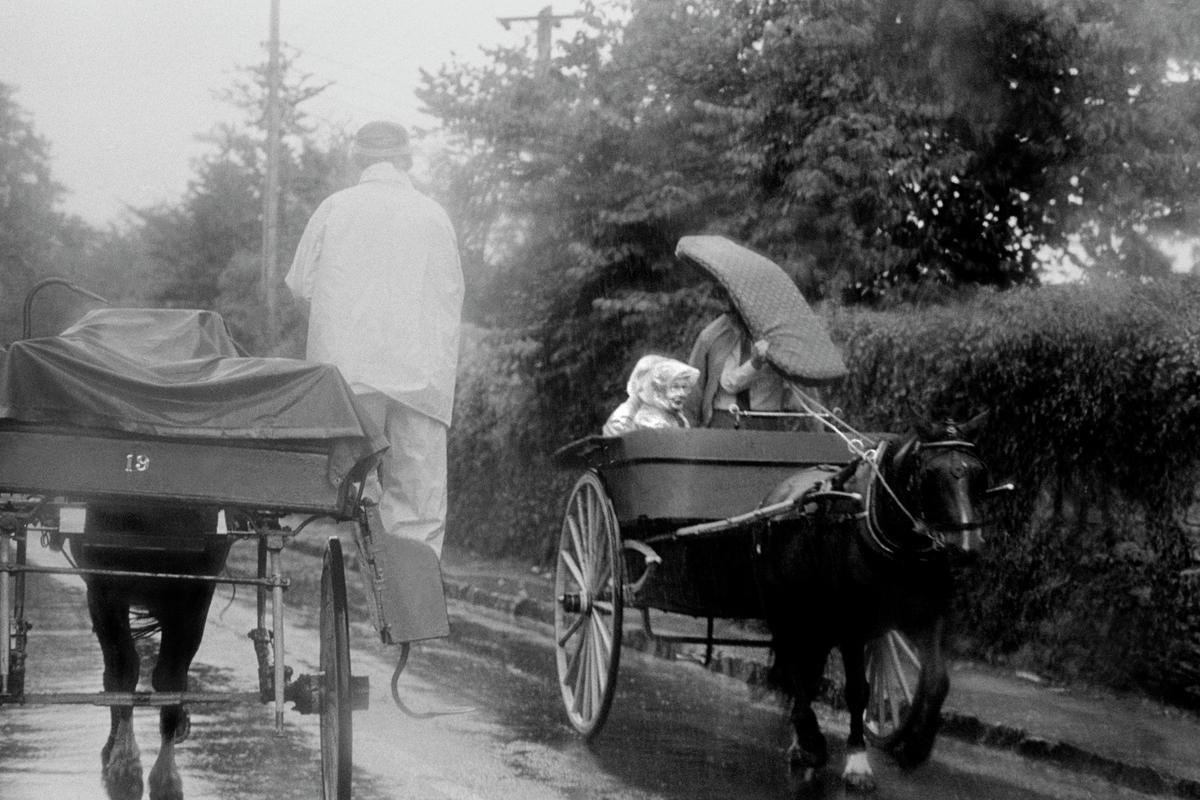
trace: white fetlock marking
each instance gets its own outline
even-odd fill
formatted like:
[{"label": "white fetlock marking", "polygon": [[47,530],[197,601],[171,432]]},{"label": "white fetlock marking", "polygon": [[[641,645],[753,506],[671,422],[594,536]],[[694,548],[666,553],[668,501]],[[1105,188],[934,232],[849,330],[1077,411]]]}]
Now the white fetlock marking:
[{"label": "white fetlock marking", "polygon": [[874,776],[869,761],[867,751],[850,752],[847,757],[844,771],[842,776],[845,781],[854,778],[870,778]]}]

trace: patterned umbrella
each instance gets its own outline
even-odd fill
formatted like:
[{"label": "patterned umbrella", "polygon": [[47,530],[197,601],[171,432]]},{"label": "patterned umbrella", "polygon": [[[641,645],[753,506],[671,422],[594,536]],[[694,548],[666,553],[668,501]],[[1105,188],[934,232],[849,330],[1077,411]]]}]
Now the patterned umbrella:
[{"label": "patterned umbrella", "polygon": [[681,237],[675,254],[702,268],[725,289],[755,340],[765,339],[770,343],[766,359],[784,374],[805,384],[821,384],[846,376],[847,370],[838,349],[829,337],[820,319],[811,309],[790,277],[773,261],[722,236],[701,235]]}]

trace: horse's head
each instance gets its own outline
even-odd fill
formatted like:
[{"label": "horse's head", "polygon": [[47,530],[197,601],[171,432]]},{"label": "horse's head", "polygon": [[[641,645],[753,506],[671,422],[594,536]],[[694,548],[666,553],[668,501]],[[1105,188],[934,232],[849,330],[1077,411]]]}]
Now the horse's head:
[{"label": "horse's head", "polygon": [[986,412],[963,424],[949,422],[917,424],[915,432],[886,446],[869,494],[868,529],[878,548],[892,555],[925,555],[953,546],[969,552],[982,542],[981,504],[989,489],[987,468],[977,454],[970,438],[983,424]]}]

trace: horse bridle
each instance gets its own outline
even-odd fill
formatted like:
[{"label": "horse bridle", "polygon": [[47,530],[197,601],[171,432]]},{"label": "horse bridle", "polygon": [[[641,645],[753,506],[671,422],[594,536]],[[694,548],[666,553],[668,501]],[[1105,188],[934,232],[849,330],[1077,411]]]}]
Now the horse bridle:
[{"label": "horse bridle", "polygon": [[[879,446],[871,465],[864,495],[865,514],[863,527],[868,538],[878,551],[890,557],[902,556],[919,558],[944,550],[947,546],[945,534],[977,529],[983,523],[955,523],[932,525],[926,522],[919,489],[922,479],[928,471],[927,463],[922,462],[908,475],[904,488],[905,499],[901,499],[887,482],[878,464],[882,462],[887,444],[885,440]],[[929,542],[925,548],[914,548],[900,545],[884,533],[877,516],[878,508],[874,495],[877,484],[882,486],[900,510],[911,522],[910,533]],[[911,443],[912,451],[904,456],[918,458],[924,450],[950,449],[960,451],[974,451],[974,443],[959,439],[952,438],[930,442],[916,440]]]}]

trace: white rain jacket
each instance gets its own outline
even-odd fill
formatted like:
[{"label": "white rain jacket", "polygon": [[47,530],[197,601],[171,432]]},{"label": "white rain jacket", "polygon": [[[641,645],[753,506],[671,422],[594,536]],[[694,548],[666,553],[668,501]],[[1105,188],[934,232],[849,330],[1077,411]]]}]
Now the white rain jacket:
[{"label": "white rain jacket", "polygon": [[356,392],[375,390],[444,424],[450,425],[458,355],[460,320],[464,286],[454,230],[448,216],[438,204],[415,189],[408,176],[389,163],[375,163],[364,170],[358,184],[329,196],[315,211],[304,232],[285,282],[293,294],[311,301],[307,346],[307,359],[335,364]]},{"label": "white rain jacket", "polygon": [[652,368],[658,363],[667,359],[663,356],[651,354],[640,357],[635,365],[627,382],[627,399],[611,413],[602,430],[603,436],[616,436],[635,429],[633,420],[642,402],[640,396],[643,384]]},{"label": "white rain jacket", "polygon": [[699,370],[687,364],[668,358],[663,358],[652,365],[642,381],[638,394],[641,403],[632,419],[634,429],[651,428],[678,427],[686,428],[691,426],[683,411],[684,403],[699,379]]}]

